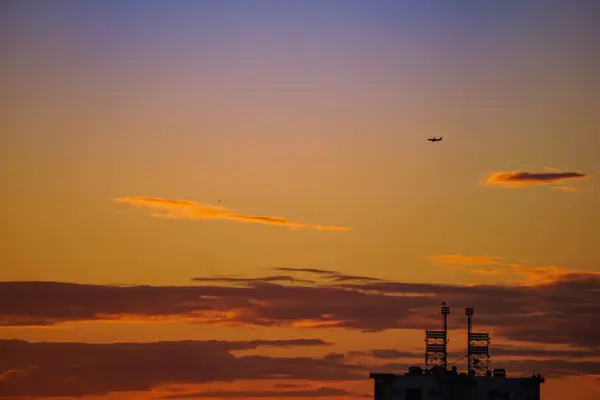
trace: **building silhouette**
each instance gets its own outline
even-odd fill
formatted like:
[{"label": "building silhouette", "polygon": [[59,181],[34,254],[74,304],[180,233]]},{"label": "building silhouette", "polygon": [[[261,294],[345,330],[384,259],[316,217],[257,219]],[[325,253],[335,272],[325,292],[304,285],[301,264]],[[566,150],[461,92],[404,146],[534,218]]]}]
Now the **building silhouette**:
[{"label": "building silhouette", "polygon": [[530,377],[508,377],[505,369],[497,368],[492,371],[489,370],[490,357],[489,352],[490,337],[488,333],[472,333],[472,318],[475,311],[471,308],[464,309],[468,320],[467,349],[467,372],[461,372],[454,366],[449,370],[447,366],[447,317],[450,313],[450,308],[443,303],[441,309],[444,321],[444,329],[439,331],[435,330],[426,330],[425,337],[426,346],[425,359],[426,369],[417,366],[411,367],[405,374],[381,373],[371,373],[370,378],[374,380],[374,400],[540,400],[540,386],[546,380],[538,374]]}]

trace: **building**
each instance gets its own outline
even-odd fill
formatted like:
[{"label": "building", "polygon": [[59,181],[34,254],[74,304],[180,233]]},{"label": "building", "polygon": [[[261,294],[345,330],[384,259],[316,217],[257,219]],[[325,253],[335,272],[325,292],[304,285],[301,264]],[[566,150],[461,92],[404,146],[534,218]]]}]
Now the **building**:
[{"label": "building", "polygon": [[374,400],[540,400],[540,385],[545,379],[537,375],[530,377],[507,377],[504,370],[498,369],[491,373],[484,376],[478,376],[473,374],[459,373],[455,367],[450,370],[435,366],[431,371],[424,371],[419,367],[411,367],[407,373],[400,375],[385,373],[371,373],[370,378],[374,379]]},{"label": "building", "polygon": [[471,332],[473,308],[466,308],[465,313],[468,319],[467,354],[467,372],[458,372],[457,367],[447,368],[447,317],[450,313],[450,308],[443,304],[441,310],[444,320],[444,329],[440,331],[426,330],[425,370],[418,366],[410,367],[408,372],[399,375],[391,373],[371,373],[369,378],[374,379],[374,400],[540,400],[540,384],[546,381],[538,374],[531,377],[508,377],[505,370],[497,368],[492,371],[488,369],[490,360],[489,349],[490,338],[488,333],[475,333]]}]

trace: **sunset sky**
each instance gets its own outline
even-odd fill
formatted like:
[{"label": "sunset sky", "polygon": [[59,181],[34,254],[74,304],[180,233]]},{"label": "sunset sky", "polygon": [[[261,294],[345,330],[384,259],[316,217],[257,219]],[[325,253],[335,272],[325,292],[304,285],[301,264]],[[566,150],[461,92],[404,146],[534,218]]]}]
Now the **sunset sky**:
[{"label": "sunset sky", "polygon": [[441,327],[439,305],[450,304],[450,361],[466,369],[465,307],[475,307],[475,330],[492,334],[492,368],[506,368],[509,375],[541,373],[547,380],[542,389],[543,400],[591,400],[600,397],[600,281],[600,3],[596,1],[319,1],[315,0],[81,1],[5,0],[0,3],[0,266],[0,398],[169,399],[369,398],[373,391],[368,371],[404,373],[408,365],[424,365],[424,329]]}]

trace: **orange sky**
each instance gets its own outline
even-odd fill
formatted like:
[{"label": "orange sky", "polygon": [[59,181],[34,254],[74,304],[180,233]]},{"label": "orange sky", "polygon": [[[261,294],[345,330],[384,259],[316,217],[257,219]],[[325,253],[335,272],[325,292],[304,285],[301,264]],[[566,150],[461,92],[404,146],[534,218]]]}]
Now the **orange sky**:
[{"label": "orange sky", "polygon": [[[368,371],[398,372],[424,362],[423,329],[440,327],[439,304],[451,304],[450,360],[464,370],[465,307],[475,307],[475,329],[492,334],[492,366],[514,374],[544,374],[543,400],[595,400],[600,390],[600,326],[594,324],[599,308],[600,166],[598,133],[600,129],[600,12],[594,1],[578,1],[540,6],[484,2],[461,8],[443,3],[397,2],[326,4],[317,1],[185,2],[126,1],[121,3],[8,1],[0,5],[0,168],[4,191],[0,206],[0,397],[115,399],[201,398],[281,398],[356,398],[373,393]],[[424,139],[433,136],[445,138],[433,144]]]}]

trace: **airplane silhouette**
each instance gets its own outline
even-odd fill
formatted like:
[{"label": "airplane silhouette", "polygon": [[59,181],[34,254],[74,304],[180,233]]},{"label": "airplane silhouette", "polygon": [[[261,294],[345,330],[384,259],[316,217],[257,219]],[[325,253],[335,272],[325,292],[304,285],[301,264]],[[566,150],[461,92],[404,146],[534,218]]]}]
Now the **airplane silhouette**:
[{"label": "airplane silhouette", "polygon": [[438,138],[434,137],[433,138],[429,138],[426,140],[433,142],[441,141],[444,138],[442,137]]}]

